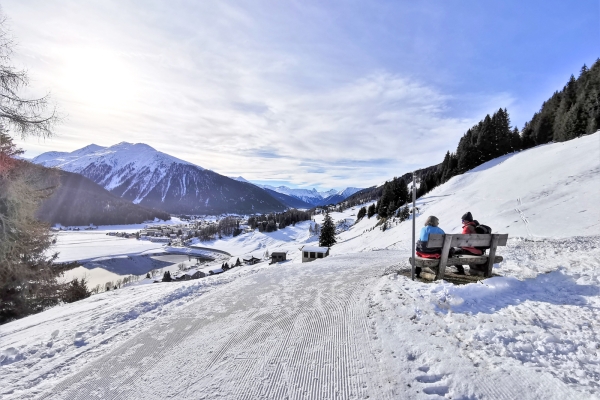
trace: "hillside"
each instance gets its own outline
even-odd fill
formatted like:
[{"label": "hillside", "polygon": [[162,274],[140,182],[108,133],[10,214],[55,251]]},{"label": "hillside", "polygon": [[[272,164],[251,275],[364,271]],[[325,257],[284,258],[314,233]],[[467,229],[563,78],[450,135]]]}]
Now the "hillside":
[{"label": "hillside", "polygon": [[133,224],[156,219],[165,220],[170,219],[170,215],[162,211],[150,209],[131,203],[112,194],[99,185],[81,175],[64,171],[59,171],[46,169],[50,186],[58,186],[51,197],[43,201],[37,214],[38,218],[52,224],[59,223],[63,225],[87,225],[91,224],[98,225]]},{"label": "hillside", "polygon": [[[256,232],[200,244],[230,252],[234,258],[287,249],[290,261],[282,264],[246,266],[196,281],[130,286],[59,307],[0,326],[0,395],[7,399],[60,396],[77,399],[96,392],[110,398],[195,398],[199,396],[230,398],[378,398],[549,399],[598,399],[600,367],[598,310],[600,306],[600,207],[600,133],[561,143],[553,143],[497,158],[450,180],[419,199],[418,228],[429,214],[438,216],[445,232],[459,232],[461,215],[468,210],[496,231],[510,234],[507,246],[498,250],[505,260],[494,268],[495,277],[461,287],[442,281],[427,283],[407,279],[412,221],[395,224],[383,232],[376,218],[366,218],[340,233],[329,257],[306,264],[300,263],[300,246],[317,241],[308,235],[308,221],[271,233]],[[355,219],[357,208],[331,213],[335,221]]]},{"label": "hillside", "polygon": [[[492,227],[494,231],[534,240],[545,238],[560,238],[600,234],[600,162],[600,132],[569,141],[544,145],[494,159],[461,175],[456,176],[419,199],[416,204],[420,211],[416,223],[418,227],[422,226],[428,215],[436,215],[440,220],[440,227],[447,232],[459,232],[461,225],[460,217],[467,211],[471,211],[475,219]],[[371,229],[373,219],[364,221],[345,237],[345,242],[335,246],[332,251],[340,253],[394,248],[408,250],[411,246],[411,224],[403,223],[382,234],[378,229],[363,234],[360,228]]]},{"label": "hillside", "polygon": [[53,152],[45,153],[33,159],[34,163],[80,174],[99,184],[117,196],[145,207],[158,209],[171,213],[198,214],[251,213],[283,211],[285,206],[267,193],[254,185],[232,179],[158,151],[147,145],[123,142],[110,147],[91,145],[70,153]]}]

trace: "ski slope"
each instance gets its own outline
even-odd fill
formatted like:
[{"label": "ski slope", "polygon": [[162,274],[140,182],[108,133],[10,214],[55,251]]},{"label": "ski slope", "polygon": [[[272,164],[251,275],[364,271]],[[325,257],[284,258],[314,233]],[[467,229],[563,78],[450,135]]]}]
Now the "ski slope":
[{"label": "ski slope", "polygon": [[[302,265],[297,248],[310,240],[306,223],[270,234],[248,234],[209,243],[236,256],[289,248],[291,261],[272,265],[265,263],[194,281],[133,286],[99,295],[0,326],[0,397],[10,399],[33,398],[66,399],[111,398],[146,399],[258,399],[262,398],[319,399],[400,399],[600,399],[600,214],[600,133],[568,142],[546,145],[494,160],[444,184],[419,200],[418,227],[428,215],[437,215],[445,232],[459,232],[461,214],[470,210],[475,218],[510,236],[508,245],[498,251],[506,260],[494,269],[496,276],[480,283],[458,286],[445,282],[417,283],[405,277],[411,245],[411,220],[381,230],[375,218],[365,218],[340,235],[328,258]],[[358,208],[332,214],[333,220],[354,219]]]}]

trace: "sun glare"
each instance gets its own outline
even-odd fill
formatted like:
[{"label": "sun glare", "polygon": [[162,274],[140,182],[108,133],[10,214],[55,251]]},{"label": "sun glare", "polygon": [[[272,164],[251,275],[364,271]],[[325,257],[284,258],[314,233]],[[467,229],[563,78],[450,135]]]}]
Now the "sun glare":
[{"label": "sun glare", "polygon": [[117,53],[106,51],[79,49],[69,53],[65,58],[62,80],[65,89],[75,96],[78,102],[96,108],[114,109],[123,107],[134,98],[136,93],[135,76],[133,69],[122,56]]}]

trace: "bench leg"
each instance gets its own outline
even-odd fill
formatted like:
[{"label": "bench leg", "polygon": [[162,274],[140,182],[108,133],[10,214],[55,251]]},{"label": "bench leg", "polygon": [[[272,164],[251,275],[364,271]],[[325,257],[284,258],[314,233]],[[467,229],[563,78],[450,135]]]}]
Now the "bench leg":
[{"label": "bench leg", "polygon": [[496,250],[499,240],[499,235],[497,234],[493,234],[492,237],[489,255],[488,254],[488,259],[487,270],[485,274],[485,277],[491,277],[495,258],[495,254]]},{"label": "bench leg", "polygon": [[440,261],[437,274],[436,279],[443,279],[445,274],[446,264],[448,260],[449,252],[452,240],[452,235],[447,233],[444,237],[444,241],[442,249]]}]

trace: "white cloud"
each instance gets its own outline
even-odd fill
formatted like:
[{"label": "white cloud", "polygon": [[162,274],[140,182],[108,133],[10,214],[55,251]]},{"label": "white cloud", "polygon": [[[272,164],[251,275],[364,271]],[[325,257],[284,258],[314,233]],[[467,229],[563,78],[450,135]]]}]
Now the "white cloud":
[{"label": "white cloud", "polygon": [[[327,27],[319,26],[319,19],[329,20],[312,9],[299,9],[294,17],[279,9],[268,14],[264,8],[248,9],[223,2],[182,3],[86,2],[85,6],[66,0],[51,3],[7,1],[4,7],[19,43],[17,62],[28,67],[36,86],[50,91],[69,117],[58,129],[58,137],[44,142],[29,139],[24,145],[31,155],[50,150],[73,150],[91,143],[109,145],[122,141],[145,142],[160,150],[229,176],[243,175],[246,179],[287,181],[295,185],[323,187],[368,186],[415,168],[438,163],[447,149],[453,150],[460,136],[485,113],[497,108],[497,98],[511,102],[510,95],[474,96],[457,99],[424,82],[373,65],[372,60],[348,65],[348,61],[361,59],[357,47],[338,37],[326,38]],[[473,110],[459,118],[453,107],[459,101]],[[311,28],[305,39],[295,31],[306,24]],[[348,50],[347,59],[339,56]]]}]

